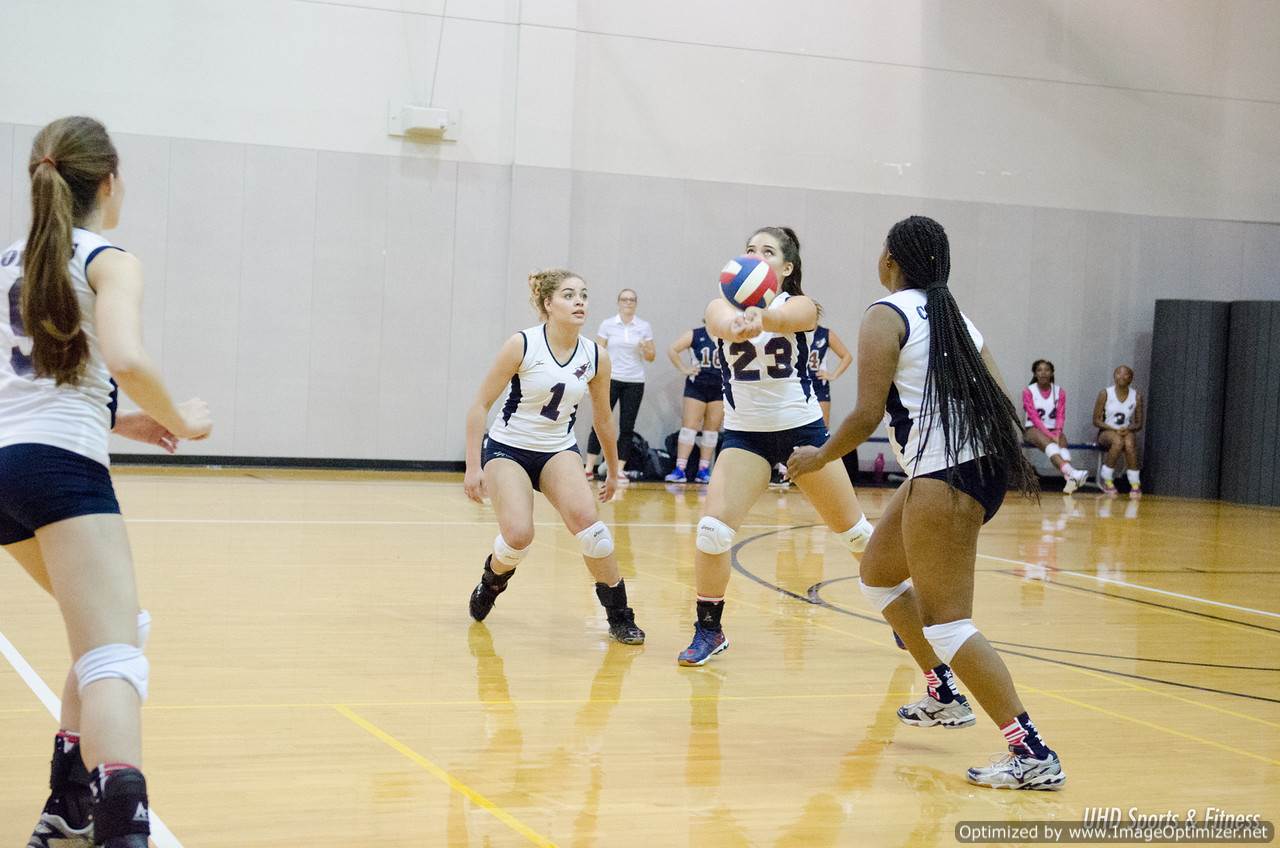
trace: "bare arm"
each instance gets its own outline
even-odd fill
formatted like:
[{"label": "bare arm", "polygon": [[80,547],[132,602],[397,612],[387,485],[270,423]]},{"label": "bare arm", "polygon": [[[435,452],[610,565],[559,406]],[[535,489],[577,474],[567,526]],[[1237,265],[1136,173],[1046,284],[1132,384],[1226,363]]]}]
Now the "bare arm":
[{"label": "bare arm", "polygon": [[[1144,407],[1144,400],[1142,395],[1138,392],[1135,406],[1135,410],[1128,428],[1129,432],[1139,432],[1143,427],[1145,422]],[[1137,391],[1131,388],[1131,391]]]},{"label": "bare arm", "polygon": [[897,368],[900,346],[905,330],[901,317],[892,308],[872,306],[864,316],[859,333],[858,356],[860,363],[858,374],[858,393],[855,409],[840,424],[837,430],[821,448],[797,448],[788,467],[794,477],[814,471],[855,449],[874,433],[883,417],[890,387]]},{"label": "bare arm", "polygon": [[468,477],[481,471],[481,450],[488,411],[517,372],[525,353],[525,342],[522,334],[516,334],[504,342],[493,365],[481,382],[472,404],[468,410],[466,422],[466,472]]},{"label": "bare arm", "polygon": [[716,298],[709,303],[704,313],[704,319],[709,334],[714,337],[728,341],[741,341],[740,326],[742,322],[743,313],[722,298]]},{"label": "bare arm", "polygon": [[1105,415],[1106,389],[1100,391],[1096,399],[1093,414],[1093,423],[1095,427],[1101,430],[1112,429],[1106,420]]},{"label": "bare arm", "polygon": [[762,310],[754,307],[747,310],[748,316],[758,311],[761,326],[765,332],[781,333],[808,332],[816,328],[818,315],[816,304],[806,296],[793,296],[778,308]]},{"label": "bare arm", "polygon": [[698,371],[696,366],[686,365],[680,355],[684,351],[690,349],[692,345],[693,331],[688,329],[678,337],[667,350],[668,357],[677,370],[689,376],[695,375]]},{"label": "bare arm", "polygon": [[606,502],[614,496],[617,485],[619,462],[617,446],[618,431],[613,418],[610,402],[611,361],[603,347],[599,352],[596,374],[588,384],[588,388],[592,402],[592,413],[593,425],[604,456],[607,470],[605,483],[601,498]]},{"label": "bare arm", "polygon": [[141,326],[141,310],[143,287],[141,263],[136,257],[122,251],[103,251],[89,269],[89,281],[96,294],[94,309],[99,348],[108,369],[120,387],[151,419],[178,438],[195,439],[206,437],[213,427],[204,401],[193,400],[178,408],[162,382],[161,373],[144,349]]},{"label": "bare arm", "polygon": [[830,350],[838,356],[840,361],[834,371],[829,374],[827,378],[829,381],[837,379],[852,365],[854,358],[852,353],[833,330],[828,331],[828,343]]}]

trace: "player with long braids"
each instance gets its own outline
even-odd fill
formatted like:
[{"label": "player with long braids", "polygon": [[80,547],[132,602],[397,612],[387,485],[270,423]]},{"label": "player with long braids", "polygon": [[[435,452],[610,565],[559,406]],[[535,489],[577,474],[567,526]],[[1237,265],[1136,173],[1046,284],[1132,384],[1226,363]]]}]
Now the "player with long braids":
[{"label": "player with long braids", "polygon": [[1027,497],[1037,497],[1038,480],[1022,454],[1018,415],[1004,391],[992,353],[977,328],[963,315],[949,288],[950,263],[948,238],[940,223],[914,215],[892,226],[878,264],[881,284],[891,292],[867,309],[858,335],[859,388],[856,408],[823,447],[797,447],[789,462],[789,472],[798,482],[864,442],[885,418],[893,450],[909,479],[892,497],[861,560],[861,590],[904,641],[926,677],[927,697],[897,711],[902,722],[918,726],[965,726],[975,722],[969,706],[953,685],[952,669],[1001,729],[1010,753],[989,766],[968,769],[970,782],[994,788],[1059,789],[1067,780],[1057,754],[1045,744],[1017,693],[1006,665],[972,621],[976,543],[981,526],[997,513],[1010,483]]}]

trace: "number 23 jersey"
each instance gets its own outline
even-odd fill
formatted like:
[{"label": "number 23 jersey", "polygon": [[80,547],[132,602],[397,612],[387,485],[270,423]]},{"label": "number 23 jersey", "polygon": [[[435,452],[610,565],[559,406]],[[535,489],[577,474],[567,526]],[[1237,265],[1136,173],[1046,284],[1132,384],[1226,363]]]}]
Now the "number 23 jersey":
[{"label": "number 23 jersey", "polygon": [[580,336],[573,351],[564,363],[557,360],[548,342],[545,323],[520,331],[524,344],[524,355],[517,371],[512,377],[497,417],[489,428],[488,435],[493,440],[512,447],[541,452],[558,452],[576,447],[574,431],[579,404],[597,370],[599,354],[597,343]]},{"label": "number 23 jersey", "polygon": [[[726,429],[753,432],[776,432],[806,425],[822,418],[822,412],[814,393],[813,377],[809,367],[809,338],[806,332],[780,333],[765,332],[753,339],[741,342],[718,340],[724,387],[725,412],[724,425]],[[777,309],[791,297],[783,291],[775,297],[768,308]]]}]

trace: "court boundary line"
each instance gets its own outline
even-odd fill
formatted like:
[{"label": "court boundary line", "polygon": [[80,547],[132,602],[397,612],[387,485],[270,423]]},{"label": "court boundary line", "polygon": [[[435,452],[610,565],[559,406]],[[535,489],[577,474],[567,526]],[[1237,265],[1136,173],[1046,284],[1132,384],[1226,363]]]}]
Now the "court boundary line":
[{"label": "court boundary line", "polygon": [[1105,584],[1117,585],[1214,606],[1280,619],[1280,613],[1252,608],[1209,599],[1194,595],[1179,593],[1121,580],[1102,577],[1074,570],[1038,565],[1020,560],[979,553],[978,557],[1034,568],[1043,567],[1055,574],[1062,574],[1090,579]]},{"label": "court boundary line", "polygon": [[[1206,745],[1235,753],[1273,765],[1280,766],[1280,759],[1272,759],[1253,752],[1232,747],[1155,723],[1138,719],[1097,706],[1067,698],[1060,695],[1049,695],[1048,690],[1044,690],[1024,684],[1024,689],[1045,694],[1050,697],[1106,715],[1130,721],[1143,726],[1202,743]],[[775,588],[763,582],[738,562],[738,551],[748,544],[777,533],[763,533],[738,542],[731,550],[731,568],[747,577],[756,584],[805,603],[810,603],[807,599],[780,587]],[[1135,690],[1159,696],[1165,696],[1213,711],[1245,717],[1245,715],[1209,704],[1179,697],[1121,680],[1122,684]],[[897,652],[896,648],[843,629],[811,619],[800,619],[808,624],[830,630],[863,641],[872,643],[883,650]],[[1065,667],[1082,674],[1106,680],[1117,680],[1093,672],[1068,666]],[[855,619],[861,620],[861,616],[853,615]],[[679,582],[669,578],[667,582]],[[774,614],[782,615],[773,609]],[[760,605],[750,604],[762,609]],[[837,610],[827,608],[833,612]]]},{"label": "court boundary line", "polygon": [[452,791],[457,792],[518,834],[540,848],[560,848],[557,844],[530,827],[482,794],[456,778],[449,772],[343,704],[332,704],[332,708],[353,724],[414,763],[446,785]]},{"label": "court boundary line", "polygon": [[[41,702],[57,723],[60,719],[61,701],[5,635],[0,631],[0,652],[23,681]],[[182,844],[160,818],[153,807],[150,807],[151,838],[159,848],[183,848]]]}]

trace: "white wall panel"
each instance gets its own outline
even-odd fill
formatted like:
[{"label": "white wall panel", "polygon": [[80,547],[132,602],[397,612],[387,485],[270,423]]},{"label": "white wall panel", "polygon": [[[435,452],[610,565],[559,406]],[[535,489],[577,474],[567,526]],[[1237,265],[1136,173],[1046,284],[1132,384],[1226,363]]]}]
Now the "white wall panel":
[{"label": "white wall panel", "polygon": [[383,310],[386,260],[388,174],[387,161],[382,157],[322,152],[318,160],[310,358],[306,455],[376,458]]},{"label": "white wall panel", "polygon": [[448,412],[439,400],[446,395],[454,329],[450,321],[455,293],[452,287],[454,260],[454,217],[457,200],[457,164],[413,159],[388,159],[389,182],[385,284],[380,337],[381,352],[375,380],[379,388],[377,433],[379,459],[419,459],[434,454],[446,438]]},{"label": "white wall panel", "polygon": [[249,147],[246,151],[245,196],[242,227],[243,261],[240,288],[236,379],[237,393],[234,451],[236,455],[288,457],[301,455],[307,443],[309,384],[307,377],[311,360],[312,298],[317,212],[317,152],[282,148]]},{"label": "white wall panel", "polygon": [[234,450],[240,277],[242,269],[242,230],[245,194],[245,150],[243,146],[209,142],[176,140],[171,146],[165,266],[162,373],[177,401],[198,395],[209,403],[216,425],[211,438],[199,444],[199,453],[226,454]]}]

